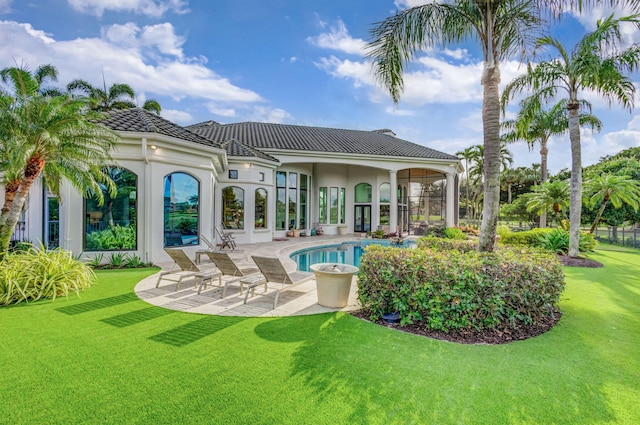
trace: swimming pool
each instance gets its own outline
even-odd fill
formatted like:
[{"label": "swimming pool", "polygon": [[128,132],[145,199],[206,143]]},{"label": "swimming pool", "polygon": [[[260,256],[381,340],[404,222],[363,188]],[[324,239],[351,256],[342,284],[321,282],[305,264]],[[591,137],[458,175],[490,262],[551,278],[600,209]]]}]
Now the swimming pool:
[{"label": "swimming pool", "polygon": [[[374,244],[389,246],[390,240],[365,240],[361,241],[347,242],[334,245],[328,245],[296,251],[289,257],[296,262],[298,270],[303,271],[310,271],[309,265],[320,263],[331,263],[350,264],[359,267],[360,263],[360,258],[366,246]],[[403,247],[413,246],[415,242],[404,240]]]}]

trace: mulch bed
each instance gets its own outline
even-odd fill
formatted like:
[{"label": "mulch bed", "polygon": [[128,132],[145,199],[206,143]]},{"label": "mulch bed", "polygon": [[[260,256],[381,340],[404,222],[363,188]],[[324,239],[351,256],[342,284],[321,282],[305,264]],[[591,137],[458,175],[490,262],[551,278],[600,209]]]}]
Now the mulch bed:
[{"label": "mulch bed", "polygon": [[571,257],[567,255],[558,255],[558,257],[564,266],[581,267],[585,267],[596,268],[603,267],[602,263],[582,257]]},{"label": "mulch bed", "polygon": [[[501,329],[493,329],[481,331],[471,330],[445,332],[426,329],[424,325],[412,324],[414,325],[401,325],[398,323],[388,323],[380,319],[373,323],[393,329],[405,332],[440,340],[465,344],[502,344],[520,340],[524,340],[545,333],[558,323],[562,315],[561,311],[557,311],[543,323],[515,330],[505,328]],[[369,313],[363,310],[349,312],[354,316],[370,322]]]}]

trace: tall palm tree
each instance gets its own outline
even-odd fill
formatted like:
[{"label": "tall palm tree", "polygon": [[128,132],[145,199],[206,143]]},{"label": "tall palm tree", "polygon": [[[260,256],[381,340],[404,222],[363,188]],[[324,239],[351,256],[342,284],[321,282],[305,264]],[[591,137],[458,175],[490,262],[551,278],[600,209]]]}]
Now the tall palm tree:
[{"label": "tall palm tree", "polygon": [[[547,143],[551,137],[564,134],[568,130],[567,99],[562,100],[547,110],[543,109],[536,99],[527,98],[520,102],[520,110],[516,119],[504,121],[502,125],[504,131],[503,137],[509,144],[521,140],[526,141],[531,151],[536,143],[540,143],[540,183],[546,183],[548,172],[548,150]],[[598,118],[591,114],[591,104],[586,101],[581,101],[581,110],[589,111],[578,114],[581,126],[590,126],[594,130],[600,131],[602,124]],[[546,227],[546,211],[540,215],[540,227]],[[503,95],[503,111],[506,105],[506,100]]]},{"label": "tall palm tree", "polygon": [[501,173],[501,179],[507,191],[507,203],[510,204],[512,203],[512,187],[522,181],[524,176],[521,168],[508,168]]},{"label": "tall palm tree", "polygon": [[[118,109],[127,109],[136,107],[135,101],[135,93],[131,86],[121,83],[112,84],[107,90],[106,83],[103,89],[93,86],[85,80],[78,79],[71,82],[67,85],[68,92],[87,97],[90,101],[90,105],[91,109],[103,112]],[[145,101],[143,108],[159,115],[161,111],[161,106],[156,100],[150,99]]]},{"label": "tall palm tree", "polygon": [[614,208],[619,209],[624,203],[629,205],[636,211],[640,206],[640,182],[627,176],[606,174],[594,176],[585,182],[585,195],[587,203],[590,208],[600,207],[590,229],[590,233],[594,232],[608,203],[611,202]]},{"label": "tall palm tree", "polygon": [[475,154],[473,147],[468,147],[463,150],[456,152],[455,156],[457,156],[465,161],[466,185],[466,217],[468,222],[470,218],[469,214],[470,212],[470,208],[469,185],[470,185],[469,178],[469,162],[474,159]]},{"label": "tall palm tree", "polygon": [[551,182],[547,182],[534,188],[532,195],[527,204],[527,210],[537,212],[538,214],[551,208],[554,212],[557,224],[561,226],[561,222],[559,212],[568,206],[569,206],[569,199],[570,187],[567,181],[563,180],[556,180]]},{"label": "tall palm tree", "polygon": [[499,62],[528,51],[542,25],[537,0],[459,0],[452,3],[429,3],[402,11],[377,24],[371,31],[372,39],[368,45],[368,57],[372,59],[378,79],[397,103],[404,88],[403,75],[405,63],[410,62],[422,48],[437,45],[452,45],[468,39],[479,39],[482,48],[484,65],[481,80],[483,86],[484,176],[484,198],[483,217],[478,246],[479,251],[492,251],[494,247],[499,205],[500,185],[500,100],[499,92],[500,74]]},{"label": "tall palm tree", "polygon": [[582,197],[582,171],[579,112],[580,102],[579,97],[583,90],[592,90],[611,101],[617,101],[627,109],[632,109],[635,90],[633,83],[625,74],[637,69],[640,58],[640,46],[634,45],[622,51],[617,50],[616,46],[622,43],[620,28],[621,22],[630,22],[640,27],[639,15],[615,19],[612,15],[597,23],[597,28],[583,37],[569,54],[559,41],[551,37],[543,37],[537,41],[538,48],[549,47],[557,51],[559,58],[554,60],[542,62],[535,67],[528,65],[527,73],[517,78],[505,87],[504,98],[511,99],[516,93],[526,90],[533,91],[532,98],[541,104],[548,99],[556,96],[561,90],[569,95],[567,105],[572,164],[571,175],[570,238],[569,255],[575,257],[579,256],[579,229],[581,217]]},{"label": "tall palm tree", "polygon": [[[50,96],[39,93],[39,82],[26,68],[14,68],[2,71],[12,89],[4,91],[0,97],[0,139],[3,151],[2,158],[3,171],[11,177],[16,186],[9,192],[5,187],[5,205],[9,200],[9,207],[0,213],[0,256],[7,252],[12,234],[21,214],[30,189],[38,177],[42,175],[51,192],[59,196],[63,177],[85,195],[92,194],[100,201],[104,200],[100,184],[106,186],[108,192],[115,193],[116,186],[101,167],[113,163],[111,152],[118,139],[117,135],[105,127],[95,123],[90,119],[98,117],[95,113],[86,112],[86,100],[71,98],[67,96]],[[4,151],[9,152],[12,160],[6,161]]]}]

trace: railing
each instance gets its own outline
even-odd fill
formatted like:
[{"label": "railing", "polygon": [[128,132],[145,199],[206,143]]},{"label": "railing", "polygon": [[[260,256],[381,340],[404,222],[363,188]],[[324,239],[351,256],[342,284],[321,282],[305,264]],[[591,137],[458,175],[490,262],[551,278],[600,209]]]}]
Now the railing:
[{"label": "railing", "polygon": [[59,221],[49,221],[48,225],[47,244],[47,248],[51,249],[59,247]]},{"label": "railing", "polygon": [[601,242],[624,246],[638,249],[640,246],[640,229],[635,227],[630,228],[620,227],[615,227],[602,228],[598,228],[594,231],[594,235],[597,240]]}]

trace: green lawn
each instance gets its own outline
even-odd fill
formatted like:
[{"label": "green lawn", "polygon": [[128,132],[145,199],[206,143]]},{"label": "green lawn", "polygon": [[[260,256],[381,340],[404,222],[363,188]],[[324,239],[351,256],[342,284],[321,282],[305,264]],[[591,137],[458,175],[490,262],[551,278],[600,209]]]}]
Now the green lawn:
[{"label": "green lawn", "polygon": [[5,366],[0,377],[0,424],[75,424],[88,423],[189,424],[468,424],[639,424],[640,420],[640,254],[628,252],[602,251],[592,256],[607,266],[601,269],[566,269],[568,286],[562,301],[563,317],[558,326],[546,334],[529,340],[500,346],[468,346],[432,340],[389,330],[340,313],[288,318],[250,319],[186,314],[153,307],[137,299],[131,291],[136,282],[153,271],[100,271],[100,282],[78,297],[0,309],[0,352]]}]

